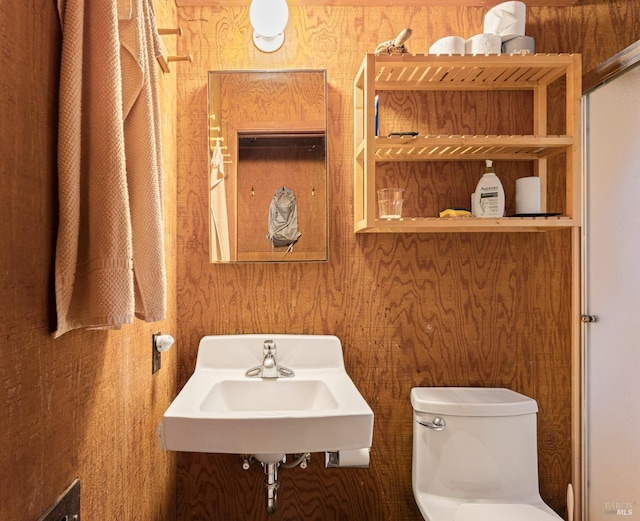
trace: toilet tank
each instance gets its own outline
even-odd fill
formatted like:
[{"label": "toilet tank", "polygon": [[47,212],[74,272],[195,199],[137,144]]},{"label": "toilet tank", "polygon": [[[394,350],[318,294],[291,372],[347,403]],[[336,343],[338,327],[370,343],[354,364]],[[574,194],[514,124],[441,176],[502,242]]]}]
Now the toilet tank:
[{"label": "toilet tank", "polygon": [[[456,500],[524,501],[539,497],[538,482],[536,425],[537,404],[535,400],[510,390],[498,388],[435,388],[421,387],[411,389],[411,400],[413,411],[413,447],[412,478],[414,494],[428,494]],[[445,421],[445,427],[441,430],[430,429],[417,422],[432,423],[436,417]]]}]

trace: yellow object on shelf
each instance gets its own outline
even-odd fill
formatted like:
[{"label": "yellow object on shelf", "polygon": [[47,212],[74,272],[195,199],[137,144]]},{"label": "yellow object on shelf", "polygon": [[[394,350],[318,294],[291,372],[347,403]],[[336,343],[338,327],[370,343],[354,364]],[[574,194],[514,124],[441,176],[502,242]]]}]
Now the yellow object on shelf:
[{"label": "yellow object on shelf", "polygon": [[448,208],[438,213],[440,217],[468,217],[472,215],[470,211],[466,209],[456,208]]}]

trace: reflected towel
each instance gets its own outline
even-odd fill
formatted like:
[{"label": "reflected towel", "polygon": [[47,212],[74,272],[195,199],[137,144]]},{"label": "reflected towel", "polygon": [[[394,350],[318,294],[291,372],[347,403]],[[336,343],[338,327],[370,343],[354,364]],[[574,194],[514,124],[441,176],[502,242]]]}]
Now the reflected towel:
[{"label": "reflected towel", "polygon": [[224,158],[219,140],[217,140],[216,145],[211,155],[210,168],[210,252],[211,260],[216,261],[230,261],[230,255],[229,233],[226,197]]}]

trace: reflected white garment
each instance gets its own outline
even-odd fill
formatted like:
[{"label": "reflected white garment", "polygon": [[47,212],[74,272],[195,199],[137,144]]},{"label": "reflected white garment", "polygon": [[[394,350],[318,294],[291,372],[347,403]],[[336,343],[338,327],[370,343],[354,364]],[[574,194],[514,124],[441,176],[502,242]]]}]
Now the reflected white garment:
[{"label": "reflected white garment", "polygon": [[211,259],[219,261],[230,261],[229,233],[227,211],[225,181],[226,173],[225,175],[223,156],[219,140],[217,140],[216,145],[212,153],[210,163],[210,243]]}]

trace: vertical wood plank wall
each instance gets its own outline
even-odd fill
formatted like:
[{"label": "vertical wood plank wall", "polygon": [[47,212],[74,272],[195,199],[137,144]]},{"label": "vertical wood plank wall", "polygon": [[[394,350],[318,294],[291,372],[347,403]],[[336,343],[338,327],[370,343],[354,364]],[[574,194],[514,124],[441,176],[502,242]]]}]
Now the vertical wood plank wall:
[{"label": "vertical wood plank wall", "polygon": [[[151,334],[157,330],[176,335],[176,94],[176,73],[159,78],[163,132],[165,238],[168,280],[168,312],[166,320],[153,324],[136,323],[113,332],[73,331],[54,341],[50,333],[55,328],[55,306],[53,294],[53,269],[57,220],[57,123],[61,33],[55,1],[0,2],[0,70],[0,215],[0,453],[0,519],[8,521],[36,521],[76,477],[81,479],[81,516],[83,520],[155,521],[176,519],[176,457],[160,448],[154,431],[176,391],[177,355],[181,342],[163,356],[163,369],[151,376]],[[174,0],[153,0],[158,20],[165,27],[175,26],[177,15]],[[168,48],[175,50],[176,40],[165,37]]]},{"label": "vertical wood plank wall", "polygon": [[[283,48],[273,54],[263,54],[252,46],[247,7],[187,7],[177,9],[185,34],[178,43],[182,51],[194,53],[194,63],[178,68],[178,258],[179,386],[184,383],[194,368],[198,340],[205,334],[248,333],[295,333],[336,334],[343,341],[347,369],[376,414],[370,469],[325,470],[317,454],[307,470],[283,470],[275,520],[420,520],[411,489],[411,455],[412,445],[410,388],[419,385],[506,386],[537,399],[540,407],[538,423],[541,494],[559,514],[565,514],[565,493],[571,474],[571,368],[570,321],[572,257],[570,231],[555,231],[542,234],[358,235],[353,234],[353,123],[352,80],[365,53],[409,26],[415,31],[406,46],[413,52],[427,52],[429,45],[441,36],[456,34],[467,37],[482,31],[484,8],[292,6]],[[326,68],[329,86],[328,103],[330,259],[326,264],[212,265],[207,262],[207,69]],[[636,0],[618,0],[609,2],[583,1],[570,8],[529,8],[527,32],[535,38],[538,52],[582,52],[585,72],[638,39],[640,8]],[[178,520],[233,520],[264,519],[263,472],[257,467],[243,472],[235,455],[178,454]]]}]

